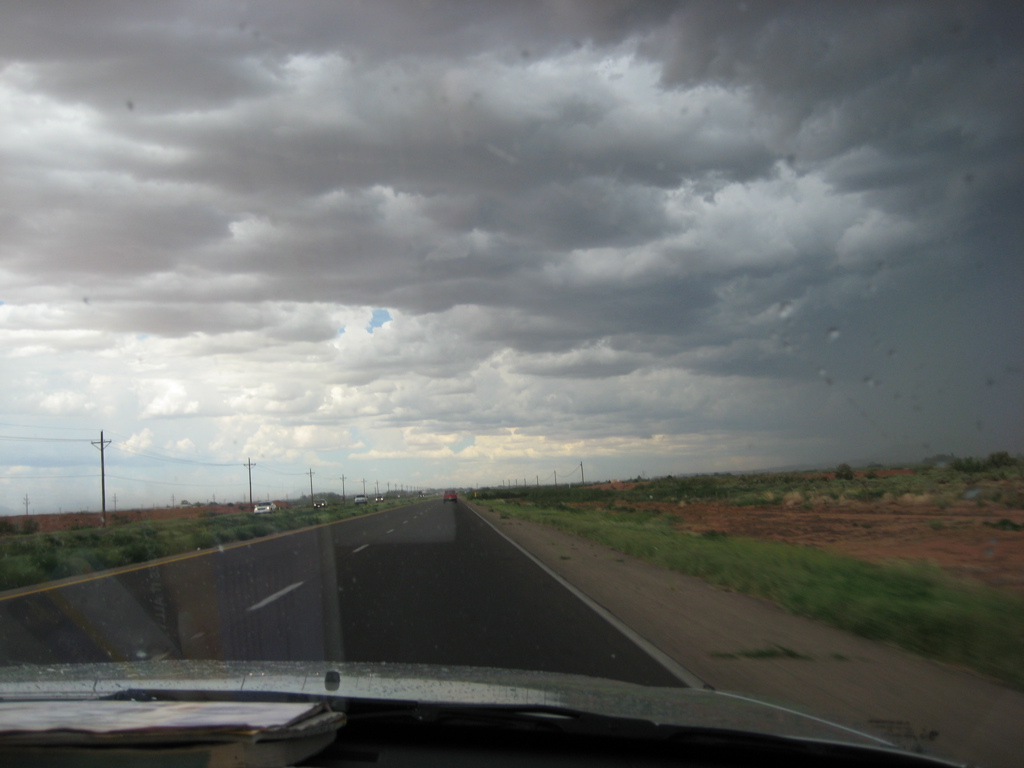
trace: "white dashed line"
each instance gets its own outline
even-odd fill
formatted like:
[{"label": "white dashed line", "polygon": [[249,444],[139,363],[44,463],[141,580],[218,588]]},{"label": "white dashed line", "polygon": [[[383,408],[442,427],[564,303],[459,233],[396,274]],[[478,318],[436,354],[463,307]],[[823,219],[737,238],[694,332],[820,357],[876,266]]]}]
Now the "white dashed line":
[{"label": "white dashed line", "polygon": [[254,611],[262,608],[281,597],[303,585],[305,581],[300,581],[282,589],[259,602],[249,607],[246,611]]},{"label": "white dashed line", "polygon": [[354,550],[353,550],[351,554],[354,554],[359,552],[365,549],[369,546],[368,544],[364,544]]}]

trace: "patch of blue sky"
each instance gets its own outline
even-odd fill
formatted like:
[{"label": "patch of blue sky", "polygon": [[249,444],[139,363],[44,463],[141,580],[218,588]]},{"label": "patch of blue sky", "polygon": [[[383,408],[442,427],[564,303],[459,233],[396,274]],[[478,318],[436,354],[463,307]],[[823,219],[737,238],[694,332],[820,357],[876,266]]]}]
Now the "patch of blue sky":
[{"label": "patch of blue sky", "polygon": [[373,333],[373,329],[381,327],[387,322],[391,321],[392,317],[386,309],[374,309],[369,323],[366,329],[368,333]]},{"label": "patch of blue sky", "polygon": [[455,453],[459,453],[465,449],[475,444],[475,436],[470,436],[459,441],[452,446],[452,451]]}]

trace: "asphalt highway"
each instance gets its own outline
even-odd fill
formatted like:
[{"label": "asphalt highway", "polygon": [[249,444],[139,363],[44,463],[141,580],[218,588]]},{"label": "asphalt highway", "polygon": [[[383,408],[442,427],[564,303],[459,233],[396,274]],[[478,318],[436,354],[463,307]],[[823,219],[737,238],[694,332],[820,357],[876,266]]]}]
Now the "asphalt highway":
[{"label": "asphalt highway", "polygon": [[242,660],[324,660],[483,666],[580,674],[654,685],[681,685],[678,678],[463,504],[446,504],[436,500],[190,556],[165,564],[150,566],[12,597],[0,595],[0,663],[66,663],[174,658]]}]

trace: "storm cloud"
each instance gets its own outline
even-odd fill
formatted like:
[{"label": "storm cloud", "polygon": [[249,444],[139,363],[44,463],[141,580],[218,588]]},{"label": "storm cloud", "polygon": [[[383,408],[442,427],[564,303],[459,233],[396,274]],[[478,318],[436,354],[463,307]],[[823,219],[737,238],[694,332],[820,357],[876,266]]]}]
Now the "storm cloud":
[{"label": "storm cloud", "polygon": [[301,493],[311,466],[332,489],[343,473],[420,487],[549,478],[590,462],[589,477],[735,470],[1023,450],[1024,220],[1017,210],[1024,195],[1024,14],[1007,3],[689,2],[408,3],[100,2],[85,8],[16,0],[0,10],[0,332],[1,398],[0,511],[16,511],[29,492],[41,511],[95,505],[90,441],[106,428],[121,461],[121,494],[133,504],[212,493],[241,498],[248,457],[268,470],[256,485],[270,497]]}]

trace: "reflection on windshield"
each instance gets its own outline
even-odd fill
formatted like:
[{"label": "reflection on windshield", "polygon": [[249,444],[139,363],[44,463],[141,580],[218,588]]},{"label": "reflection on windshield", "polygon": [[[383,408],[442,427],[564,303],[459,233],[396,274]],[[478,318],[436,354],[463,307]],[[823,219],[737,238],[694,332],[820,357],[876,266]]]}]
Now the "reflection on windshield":
[{"label": "reflection on windshield", "polygon": [[[2,656],[6,663],[74,663],[175,658],[242,660],[246,659],[315,660],[342,659],[334,537],[328,528],[295,537],[286,551],[270,551],[254,559],[248,545],[200,554],[163,565],[129,570],[120,574],[44,589],[23,597],[9,598],[0,603]],[[278,591],[271,588],[276,584],[287,585]],[[295,631],[300,616],[302,631]]]},{"label": "reflection on windshield", "polygon": [[595,675],[654,685],[683,685],[682,681],[656,663],[513,548],[470,511],[436,501],[256,542],[175,558],[166,564],[126,569],[122,573],[33,590],[0,600],[0,660],[9,665],[176,659],[243,661],[351,661],[472,665]]},{"label": "reflection on windshield", "polygon": [[[505,516],[600,539],[618,551],[587,562],[603,578],[625,553],[782,604],[795,613],[995,676],[1001,683],[972,679],[970,696],[932,669],[893,680],[849,672],[870,655],[800,643],[725,616],[697,643],[694,616],[635,581],[618,587],[620,614],[662,621],[662,643],[736,687],[831,704],[920,738],[958,727],[964,756],[997,744],[1004,759],[1024,700],[1002,683],[1023,681],[1021,588],[1024,274],[1023,12],[997,2],[675,2],[560,0],[533,3],[105,2],[92,7],[5,0],[0,19],[0,540],[39,545],[11,555],[13,592],[0,594],[0,666],[122,662],[165,660],[422,663],[563,672],[664,687],[695,684],[594,612],[487,527]],[[150,518],[154,529],[186,513],[229,522],[259,540],[196,552],[228,538],[181,536],[190,552],[161,563],[25,588],[49,577],[134,562],[119,544],[66,568],[47,556],[70,542],[39,524],[132,532]],[[364,518],[273,537],[269,521],[309,513],[369,512]],[[776,471],[830,476],[774,479],[729,496],[715,478]],[[893,556],[929,562],[895,566],[874,582],[861,574]],[[381,511],[425,489],[451,489],[446,497]],[[567,569],[581,563],[572,547],[540,540]],[[992,593],[959,579],[984,570]],[[881,534],[880,514],[896,509],[891,536]],[[467,509],[487,498],[490,519]],[[958,608],[943,590],[957,578]],[[903,472],[884,488],[868,481]],[[709,479],[682,489],[679,477]]]}]

